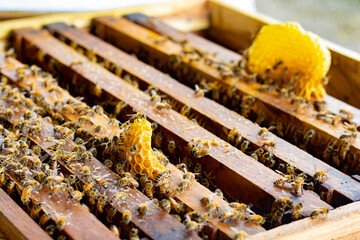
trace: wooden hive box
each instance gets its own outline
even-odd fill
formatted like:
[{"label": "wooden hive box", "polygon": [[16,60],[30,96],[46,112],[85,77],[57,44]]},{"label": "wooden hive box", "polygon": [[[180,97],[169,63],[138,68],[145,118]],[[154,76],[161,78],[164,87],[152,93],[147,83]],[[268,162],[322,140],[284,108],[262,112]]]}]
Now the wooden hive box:
[{"label": "wooden hive box", "polygon": [[[245,13],[217,1],[184,0],[167,3],[97,12],[47,15],[0,22],[1,47],[5,49],[12,47],[14,52],[0,51],[1,96],[0,101],[1,132],[0,213],[0,229],[8,239],[106,239],[117,238],[113,233],[119,231],[120,238],[130,238],[133,234],[145,239],[233,239],[241,231],[246,232],[248,239],[354,239],[360,236],[360,176],[360,98],[359,55],[326,41],[332,55],[332,65],[329,73],[330,81],[324,101],[312,102],[295,101],[290,97],[284,97],[256,82],[240,81],[241,62],[244,56],[238,53],[250,46],[252,36],[265,24],[276,22],[262,15]],[[170,171],[167,177],[146,181],[138,174],[130,177],[123,172],[123,155],[116,145],[125,131],[118,121],[131,123],[142,119],[142,112],[152,124],[152,146],[159,157],[162,151],[171,161],[165,164]],[[305,178],[304,190],[294,195],[294,184],[274,185],[286,174]],[[249,205],[242,211],[234,211],[234,200]],[[318,170],[326,171],[326,178],[317,180],[313,177]],[[126,157],[131,160],[139,146],[128,149]],[[310,217],[321,208],[329,210],[328,214]],[[298,221],[294,210],[301,202],[302,210]],[[190,211],[195,222],[189,222],[186,216]],[[231,75],[224,71],[225,67],[231,67]],[[293,203],[283,206],[285,198]],[[263,226],[255,222],[265,220]],[[153,197],[159,198],[160,202],[153,201]],[[127,221],[128,213],[133,217]]]}]

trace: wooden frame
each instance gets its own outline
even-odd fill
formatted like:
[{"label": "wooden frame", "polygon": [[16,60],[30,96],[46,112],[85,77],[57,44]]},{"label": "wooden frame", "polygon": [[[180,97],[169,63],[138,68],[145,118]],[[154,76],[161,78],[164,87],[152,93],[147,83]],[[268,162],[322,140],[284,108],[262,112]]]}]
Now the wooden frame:
[{"label": "wooden frame", "polygon": [[[162,18],[169,24],[186,31],[199,31],[215,40],[232,49],[240,50],[246,48],[250,43],[251,34],[253,34],[264,24],[275,22],[274,20],[259,14],[249,14],[233,8],[215,0],[204,1],[202,0],[184,0],[173,3],[169,3],[89,13],[45,15],[22,20],[15,20],[5,21],[0,23],[0,29],[1,47],[5,46],[7,36],[12,29],[24,27],[33,27],[38,28],[46,24],[62,21],[80,27],[87,27],[92,18],[105,15],[118,16],[133,12],[141,12]],[[336,209],[330,212],[326,218],[314,221],[308,218],[297,222],[285,225],[269,231],[253,235],[248,239],[296,239],[316,236],[317,239],[327,239],[331,234],[331,237],[345,239],[355,238],[360,236],[360,213],[358,203],[352,203]],[[360,70],[360,55],[345,49],[327,41],[326,42],[332,53],[333,63],[329,74],[332,80],[327,89],[330,94],[357,107],[360,107],[360,95],[355,93],[360,92],[360,78],[358,73]],[[194,21],[187,21],[186,18],[190,18]],[[210,14],[208,19],[207,10]],[[193,10],[187,12],[188,8]],[[217,37],[221,35],[221,39]]]}]

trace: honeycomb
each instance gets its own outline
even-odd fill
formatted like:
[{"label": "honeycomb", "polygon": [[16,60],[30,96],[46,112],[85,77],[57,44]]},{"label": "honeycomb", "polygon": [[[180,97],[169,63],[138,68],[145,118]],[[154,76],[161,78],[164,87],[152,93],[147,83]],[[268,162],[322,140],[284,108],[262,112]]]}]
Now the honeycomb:
[{"label": "honeycomb", "polygon": [[263,26],[253,42],[252,46],[249,49],[248,67],[251,72],[259,74],[267,74],[268,77],[273,78],[279,82],[283,80],[291,83],[295,83],[295,94],[306,99],[317,98],[322,98],[325,94],[324,83],[324,79],[329,69],[331,62],[331,56],[329,51],[318,36],[310,32],[305,31],[298,23],[287,22],[280,24],[275,24]]},{"label": "honeycomb", "polygon": [[126,129],[124,136],[123,148],[126,150],[124,152],[130,165],[131,171],[134,173],[144,174],[148,175],[151,179],[155,180],[156,176],[160,173],[168,172],[168,169],[161,165],[151,147],[151,142],[152,130],[151,125],[149,121],[142,117],[137,117],[130,120],[124,124]]}]

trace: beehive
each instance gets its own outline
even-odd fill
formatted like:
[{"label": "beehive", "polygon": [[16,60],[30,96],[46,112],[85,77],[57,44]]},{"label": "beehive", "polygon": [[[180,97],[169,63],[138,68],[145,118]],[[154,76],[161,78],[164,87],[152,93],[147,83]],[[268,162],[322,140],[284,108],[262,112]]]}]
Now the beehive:
[{"label": "beehive", "polygon": [[[203,1],[190,1],[188,6],[180,8],[183,2],[108,12],[46,17],[3,23],[4,29],[11,30],[11,37],[7,42],[16,54],[0,52],[0,72],[2,76],[1,103],[2,190],[0,196],[4,204],[0,206],[2,225],[0,229],[9,238],[36,239],[50,237],[58,239],[140,238],[149,239],[231,239],[247,235],[246,239],[312,238],[327,239],[329,233],[334,238],[356,236],[358,217],[360,149],[358,133],[360,110],[327,95],[323,101],[310,102],[276,90],[245,72],[242,55],[225,47],[239,50],[250,36],[233,28],[232,19],[242,20],[257,31],[262,22],[214,1],[207,2],[206,9]],[[199,34],[179,32],[159,19],[136,13],[118,16],[139,11],[159,16],[169,23],[181,23],[192,30],[204,30]],[[332,56],[335,61],[329,74],[341,78],[340,71],[350,59],[333,51]],[[301,176],[304,181],[303,190],[295,191],[295,183],[276,184],[284,175]],[[140,157],[153,159],[151,165],[159,169],[147,172],[148,163]],[[326,172],[326,177],[316,177],[320,170]],[[331,76],[330,89],[338,83]],[[57,23],[59,19],[78,26]],[[349,69],[347,81],[351,82],[352,73]],[[326,214],[315,215],[325,209],[330,211]],[[360,64],[353,60],[351,66]],[[190,17],[193,21],[181,21]]]}]

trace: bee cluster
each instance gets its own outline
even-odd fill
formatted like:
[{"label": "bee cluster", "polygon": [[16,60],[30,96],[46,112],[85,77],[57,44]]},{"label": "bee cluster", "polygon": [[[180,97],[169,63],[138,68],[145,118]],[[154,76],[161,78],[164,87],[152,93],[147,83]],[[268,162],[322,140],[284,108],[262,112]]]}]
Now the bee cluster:
[{"label": "bee cluster", "polygon": [[[150,172],[152,163],[143,162],[140,169],[132,163],[133,156],[139,157],[139,150],[147,148],[135,141],[150,142],[149,134],[142,135],[146,130],[145,116],[140,113],[134,114],[123,125],[115,118],[108,117],[101,105],[90,107],[79,99],[71,97],[65,90],[60,87],[51,75],[34,66],[23,65],[17,69],[17,81],[2,76],[1,91],[1,132],[2,136],[1,185],[14,199],[18,199],[25,210],[54,238],[65,239],[63,232],[65,226],[72,223],[67,221],[67,217],[53,211],[50,205],[35,198],[38,192],[56,199],[77,202],[103,222],[117,236],[123,235],[123,229],[129,239],[137,239],[141,232],[130,223],[134,212],[130,209],[119,212],[114,205],[124,203],[129,197],[128,189],[137,189],[142,192],[155,204],[174,217],[185,224],[187,230],[198,232],[202,237],[207,238],[204,228],[209,220],[216,219],[226,222],[242,220],[259,224],[264,224],[264,218],[250,210],[249,206],[235,202],[228,204],[235,210],[222,212],[214,196],[224,199],[223,193],[213,184],[214,177],[203,169],[196,159],[208,154],[209,149],[218,145],[216,141],[196,139],[187,147],[189,157],[183,159],[183,163],[176,165],[183,173],[182,180],[175,186],[169,178],[170,172],[166,169],[169,159],[162,150],[170,155],[173,163],[179,150],[175,140],[163,139],[163,132],[157,131],[156,123],[147,125],[147,129],[155,129],[152,152],[160,164],[155,171]],[[191,187],[194,180],[215,191],[212,195],[206,196],[201,200],[205,212],[193,210],[176,198]],[[152,214],[148,203],[141,203],[136,208],[136,214],[141,215]],[[236,234],[236,240],[246,236],[245,232],[241,231]],[[111,174],[103,170],[104,167],[113,170]],[[114,185],[126,190],[111,189]],[[22,89],[9,85],[9,81]],[[104,166],[96,163],[98,159]],[[137,140],[130,136],[139,136]],[[193,168],[193,173],[187,170]]]},{"label": "bee cluster", "polygon": [[[326,108],[326,102],[322,100],[309,101],[295,95],[294,88],[295,90],[294,81],[284,82],[279,83],[266,75],[281,66],[282,62],[277,63],[262,76],[249,73],[246,67],[246,51],[239,62],[226,62],[217,57],[216,53],[208,52],[200,50],[192,46],[185,38],[182,42],[170,37],[166,40],[177,44],[183,49],[177,54],[170,55],[170,60],[166,62],[153,58],[147,49],[140,47],[132,49],[140,59],[144,60],[159,69],[170,74],[195,90],[195,92],[200,92],[207,97],[212,99],[228,107],[261,126],[269,128],[273,127],[273,131],[277,136],[281,137],[341,170],[346,173],[356,173],[359,169],[359,158],[355,152],[349,152],[349,148],[344,147],[349,143],[353,143],[356,139],[358,135],[359,129],[358,123],[353,122],[353,113],[345,109],[340,109],[338,113],[334,112]],[[278,96],[291,105],[295,112],[302,114],[314,116],[317,119],[331,126],[342,126],[344,130],[342,135],[337,140],[332,141],[326,138],[327,146],[318,138],[315,130],[300,124],[288,124],[280,119],[283,119],[274,114],[272,110],[263,108],[259,102],[254,96],[248,95],[240,91],[237,87],[239,80],[256,85],[259,91]],[[201,73],[195,69],[192,62],[196,62],[196,66],[205,66],[215,72],[214,74],[218,75],[219,80],[214,80],[214,77]],[[341,147],[344,146],[341,157],[338,157]],[[298,73],[294,78],[299,78],[301,77]],[[155,43],[160,45],[165,43]],[[337,150],[333,151],[335,147]]]}]

